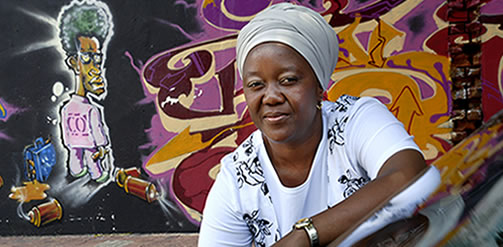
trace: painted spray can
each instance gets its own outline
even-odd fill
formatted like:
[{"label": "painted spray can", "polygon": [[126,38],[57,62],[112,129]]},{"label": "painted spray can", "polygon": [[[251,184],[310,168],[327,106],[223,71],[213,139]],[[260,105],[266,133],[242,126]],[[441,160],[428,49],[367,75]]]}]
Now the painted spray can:
[{"label": "painted spray can", "polygon": [[56,220],[60,220],[62,217],[62,208],[60,203],[55,199],[54,199],[49,202],[44,203],[33,207],[28,213],[28,217],[30,218],[30,223],[38,227],[49,223]]},{"label": "painted spray can", "polygon": [[141,174],[140,170],[136,167],[133,167],[125,169],[123,168],[119,169],[115,177],[116,183],[117,183],[119,187],[123,188],[124,186],[125,181],[128,176],[139,178]]},{"label": "painted spray can", "polygon": [[150,203],[158,199],[158,193],[155,185],[150,182],[144,180],[139,178],[140,174],[138,168],[129,168],[127,169],[121,169],[117,172],[116,177],[116,182],[120,188],[124,188],[127,194],[131,194],[146,201]]},{"label": "painted spray can", "polygon": [[128,176],[125,181],[124,186],[125,191],[130,194],[134,195],[150,203],[156,200],[158,196],[158,193],[154,185],[151,183],[135,177],[129,176]]}]

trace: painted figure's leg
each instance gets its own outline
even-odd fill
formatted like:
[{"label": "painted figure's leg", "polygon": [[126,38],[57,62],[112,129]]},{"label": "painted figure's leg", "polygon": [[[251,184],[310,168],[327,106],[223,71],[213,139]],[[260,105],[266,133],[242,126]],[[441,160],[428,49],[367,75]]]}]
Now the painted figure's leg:
[{"label": "painted figure's leg", "polygon": [[83,154],[83,149],[79,148],[72,148],[70,149],[69,166],[69,170],[70,174],[74,177],[81,177],[87,174],[88,170],[86,166],[84,165]]},{"label": "painted figure's leg", "polygon": [[94,160],[92,157],[93,155],[96,151],[96,149],[86,149],[84,152],[84,158],[85,156],[87,166],[92,179],[96,181],[97,182],[105,182],[108,178],[108,173],[107,171],[103,171],[101,164],[102,160],[98,159]]},{"label": "painted figure's leg", "polygon": [[97,166],[100,167],[101,171],[102,171],[102,175],[98,178],[97,177],[96,182],[102,183],[108,180],[110,173],[110,166],[107,166],[106,161],[107,163],[107,156],[104,157],[106,158],[97,161]]}]

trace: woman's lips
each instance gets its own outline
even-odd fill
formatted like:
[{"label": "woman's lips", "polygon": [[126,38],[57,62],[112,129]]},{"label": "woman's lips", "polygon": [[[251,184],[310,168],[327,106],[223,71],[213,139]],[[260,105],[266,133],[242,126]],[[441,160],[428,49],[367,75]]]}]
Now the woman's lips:
[{"label": "woman's lips", "polygon": [[278,123],[285,120],[289,115],[285,113],[274,113],[272,114],[267,114],[264,116],[264,120],[271,123]]}]

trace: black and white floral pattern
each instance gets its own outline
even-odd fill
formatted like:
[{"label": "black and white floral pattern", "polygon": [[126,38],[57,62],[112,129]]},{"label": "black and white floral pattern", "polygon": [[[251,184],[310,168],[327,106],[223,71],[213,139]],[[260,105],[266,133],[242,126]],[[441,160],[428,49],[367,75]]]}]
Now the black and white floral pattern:
[{"label": "black and white floral pattern", "polygon": [[341,176],[338,180],[339,183],[346,185],[346,187],[343,193],[344,198],[348,198],[350,196],[355,192],[361,188],[370,181],[369,180],[369,179],[365,177],[353,177],[349,169],[346,172],[346,174]]},{"label": "black and white floral pattern", "polygon": [[359,98],[360,97],[357,97],[349,95],[343,95],[334,103],[333,107],[329,110],[332,112],[336,111],[341,112],[347,112],[348,108],[356,102]]},{"label": "black and white floral pattern", "polygon": [[239,148],[239,151],[234,153],[233,157],[233,161],[235,162],[239,160],[237,159],[240,159],[240,156],[245,156],[241,158],[244,159],[251,157],[254,152],[254,149],[253,138],[248,138],[243,142]]},{"label": "black and white floral pattern", "polygon": [[333,124],[328,130],[328,136],[329,150],[331,154],[332,154],[336,144],[341,146],[344,145],[344,135],[343,135],[348,118],[347,116],[346,116],[339,119],[335,119],[334,123]]},{"label": "black and white floral pattern", "polygon": [[[252,236],[256,247],[269,246],[281,238],[277,225],[273,224],[276,220],[273,209],[272,200],[270,194],[269,189],[265,180],[264,172],[258,154],[258,148],[255,143],[261,143],[257,138],[260,133],[256,131],[242,143],[234,152],[232,156],[233,166],[235,173],[235,177],[239,191],[248,202],[243,209],[242,218],[245,222]],[[248,199],[253,198],[253,200]]]},{"label": "black and white floral pattern", "polygon": [[256,186],[262,184],[265,180],[262,168],[258,160],[258,157],[255,157],[251,162],[239,161],[237,162],[236,171],[238,186],[240,189],[245,184],[252,186]]},{"label": "black and white floral pattern", "polygon": [[255,210],[249,214],[247,213],[243,215],[243,219],[246,223],[250,231],[255,242],[256,247],[257,246],[264,247],[266,246],[266,240],[265,242],[266,237],[271,235],[271,227],[273,223],[268,220],[263,218],[259,218],[259,214],[260,215],[258,210]]},{"label": "black and white floral pattern", "polygon": [[259,161],[259,157],[254,157],[248,161],[250,162],[238,161],[236,168],[237,181],[238,183],[238,188],[242,188],[244,184],[251,186],[260,186],[262,192],[265,196],[270,197],[268,188],[266,182],[265,184],[265,179],[262,168]]},{"label": "black and white floral pattern", "polygon": [[328,146],[330,153],[332,155],[335,148],[335,144],[341,146],[345,144],[344,134],[345,128],[349,118],[348,113],[348,109],[360,98],[348,95],[343,95],[333,104],[329,110],[331,112],[338,112],[333,119],[330,124],[328,128],[328,134],[327,132],[328,141],[329,145]]},{"label": "black and white floral pattern", "polygon": [[255,148],[253,142],[253,138],[249,138],[238,148],[233,156],[233,159],[236,165],[235,165],[238,188],[241,189],[244,185],[251,186],[259,186],[263,194],[270,199],[269,190],[265,181],[263,170],[258,157],[255,151],[254,152]]}]

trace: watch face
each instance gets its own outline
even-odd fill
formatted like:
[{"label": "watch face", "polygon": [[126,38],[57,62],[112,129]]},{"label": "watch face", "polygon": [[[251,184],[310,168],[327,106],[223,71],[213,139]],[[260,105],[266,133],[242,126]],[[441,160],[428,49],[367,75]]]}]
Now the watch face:
[{"label": "watch face", "polygon": [[311,224],[311,219],[307,218],[303,218],[296,222],[295,227],[298,229],[306,227]]}]

